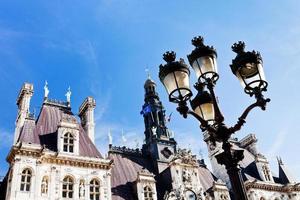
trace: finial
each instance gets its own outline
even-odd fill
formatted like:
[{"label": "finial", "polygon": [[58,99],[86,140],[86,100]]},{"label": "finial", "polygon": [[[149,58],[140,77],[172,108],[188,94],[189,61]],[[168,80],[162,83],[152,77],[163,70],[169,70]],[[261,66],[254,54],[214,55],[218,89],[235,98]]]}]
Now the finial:
[{"label": "finial", "polygon": [[67,99],[67,102],[70,103],[71,99],[71,93],[72,95],[71,90],[70,86],[69,85],[67,93],[65,95]]},{"label": "finial", "polygon": [[283,165],[283,162],[280,156],[277,156],[277,160],[279,165]]},{"label": "finial", "polygon": [[112,145],[113,137],[112,139],[111,129],[109,129],[108,135],[109,145]]},{"label": "finial", "polygon": [[50,92],[48,88],[48,83],[46,79],[44,87],[44,99],[47,99],[48,97],[49,92]]},{"label": "finial", "polygon": [[146,68],[145,71],[147,74],[147,79],[151,79],[150,71],[149,68]]},{"label": "finial", "polygon": [[203,44],[204,40],[205,39],[201,36],[197,36],[199,37],[194,37],[191,42],[192,42],[192,43],[195,47],[199,47],[204,46],[204,42]]},{"label": "finial", "polygon": [[245,48],[245,43],[242,41],[238,41],[238,42],[233,44],[231,48],[233,49],[231,50],[238,54],[245,52],[244,50]]},{"label": "finial", "polygon": [[173,51],[168,51],[163,54],[163,59],[168,63],[175,61],[176,57],[176,53]]},{"label": "finial", "polygon": [[122,136],[121,139],[122,137],[122,141],[124,144],[125,146],[125,144],[127,141],[127,140],[124,134],[124,130],[122,128],[122,134],[121,132]]}]

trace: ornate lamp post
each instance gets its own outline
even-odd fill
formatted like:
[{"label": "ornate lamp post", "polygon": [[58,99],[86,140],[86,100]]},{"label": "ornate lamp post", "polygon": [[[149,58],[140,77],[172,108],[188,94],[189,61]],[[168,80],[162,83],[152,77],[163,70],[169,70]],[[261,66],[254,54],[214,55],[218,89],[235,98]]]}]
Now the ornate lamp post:
[{"label": "ornate lamp post", "polygon": [[[163,55],[163,59],[168,63],[160,65],[159,78],[165,87],[169,97],[169,101],[178,104],[177,111],[185,118],[189,114],[195,117],[200,123],[200,127],[202,131],[207,131],[210,137],[209,139],[215,144],[216,141],[222,143],[223,152],[217,155],[216,158],[219,164],[225,165],[231,184],[235,199],[240,200],[247,200],[246,192],[238,163],[244,158],[243,150],[234,150],[228,139],[242,127],[248,114],[253,108],[258,107],[265,111],[266,103],[271,100],[263,97],[262,92],[266,91],[268,85],[265,79],[262,63],[262,59],[259,53],[254,51],[250,52],[245,52],[245,43],[241,42],[236,43],[232,46],[232,50],[238,54],[230,66],[233,73],[239,80],[243,87],[245,92],[251,96],[255,96],[256,102],[247,107],[239,118],[237,123],[233,126],[229,127],[224,124],[224,118],[219,108],[214,91],[215,86],[219,77],[217,71],[216,52],[215,48],[204,45],[202,37],[196,37],[191,41],[195,48],[188,57],[189,62],[196,74],[198,81],[194,86],[198,93],[194,99],[190,100],[193,95],[189,85],[189,79],[190,71],[188,66],[183,59],[175,61],[177,55],[173,52],[167,52]],[[187,104],[189,100],[192,110],[190,110]]]}]

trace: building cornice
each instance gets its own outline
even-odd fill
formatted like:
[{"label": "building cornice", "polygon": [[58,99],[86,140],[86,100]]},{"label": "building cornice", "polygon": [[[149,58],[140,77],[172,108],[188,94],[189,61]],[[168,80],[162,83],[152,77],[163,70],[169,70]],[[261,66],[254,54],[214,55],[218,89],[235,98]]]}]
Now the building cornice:
[{"label": "building cornice", "polygon": [[111,169],[113,162],[113,161],[108,159],[94,158],[78,156],[70,156],[56,153],[48,150],[44,148],[32,148],[24,147],[21,145],[17,146],[13,146],[10,151],[7,157],[7,161],[11,164],[15,162],[16,155],[17,156],[23,156],[32,157],[37,159],[37,164],[41,164],[48,163],[52,164],[65,165],[77,167],[91,168],[104,169]]},{"label": "building cornice", "polygon": [[284,193],[295,192],[299,192],[300,190],[300,185],[298,184],[289,184],[285,185],[277,184],[267,184],[263,182],[254,181],[250,182],[246,181],[245,184],[246,190],[254,189],[258,189],[270,191],[282,192]]}]

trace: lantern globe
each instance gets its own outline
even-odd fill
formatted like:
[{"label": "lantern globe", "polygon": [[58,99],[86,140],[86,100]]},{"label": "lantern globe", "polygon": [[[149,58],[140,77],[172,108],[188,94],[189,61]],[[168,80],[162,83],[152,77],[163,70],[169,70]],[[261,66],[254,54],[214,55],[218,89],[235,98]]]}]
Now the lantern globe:
[{"label": "lantern globe", "polygon": [[175,61],[177,55],[173,52],[166,52],[163,56],[164,59],[167,63],[164,65],[160,65],[159,76],[160,80],[163,84],[169,96],[169,100],[172,102],[176,103],[189,100],[192,95],[192,93],[190,89],[189,79],[190,71],[188,67],[185,63],[183,59],[178,60],[180,61]]},{"label": "lantern globe", "polygon": [[195,98],[192,100],[191,101],[191,106],[195,113],[203,119],[207,121],[212,122],[215,120],[215,112],[212,98],[210,94],[206,91],[199,91]]},{"label": "lantern globe", "polygon": [[232,64],[230,66],[233,73],[238,79],[244,89],[245,93],[252,95],[256,92],[259,92],[266,91],[268,84],[266,80],[265,75],[263,69],[263,65],[262,58],[259,52],[251,51],[253,52],[245,52],[245,43],[240,41],[232,46],[232,50],[237,53],[237,54],[236,58],[232,60]]},{"label": "lantern globe", "polygon": [[218,80],[219,76],[218,75],[217,64],[216,60],[217,56],[216,50],[212,47],[204,45],[203,41],[204,41],[203,37],[199,36],[200,37],[195,37],[192,41],[192,43],[195,47],[195,49],[187,56],[190,64],[195,72],[197,78],[199,82],[206,82],[210,80],[214,82]]}]

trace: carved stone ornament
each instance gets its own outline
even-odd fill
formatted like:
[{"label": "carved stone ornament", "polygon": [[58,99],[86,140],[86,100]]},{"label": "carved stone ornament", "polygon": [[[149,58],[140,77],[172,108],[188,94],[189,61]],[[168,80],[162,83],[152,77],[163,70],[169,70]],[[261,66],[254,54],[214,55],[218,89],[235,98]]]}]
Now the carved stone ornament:
[{"label": "carved stone ornament", "polygon": [[77,123],[76,119],[72,116],[69,114],[63,114],[62,117],[62,121],[67,122],[73,123]]},{"label": "carved stone ornament", "polygon": [[197,163],[196,155],[192,155],[191,150],[183,149],[178,149],[177,154],[175,155],[173,160],[175,160],[180,159],[182,163],[187,164],[196,165]]}]

